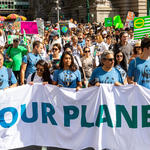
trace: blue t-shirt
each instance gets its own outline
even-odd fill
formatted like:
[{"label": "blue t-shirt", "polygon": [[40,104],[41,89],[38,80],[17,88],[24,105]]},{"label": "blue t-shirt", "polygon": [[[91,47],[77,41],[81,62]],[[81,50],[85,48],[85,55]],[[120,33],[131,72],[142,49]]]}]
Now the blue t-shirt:
[{"label": "blue t-shirt", "polygon": [[134,82],[137,82],[138,84],[143,86],[149,89],[150,89],[150,59],[146,60],[140,59],[138,56],[137,58],[131,61],[129,65],[128,72],[128,76],[131,77],[129,78],[134,77]]},{"label": "blue t-shirt", "polygon": [[85,48],[85,40],[84,38],[82,42],[78,41],[78,45],[80,45],[82,49],[84,46]]},{"label": "blue t-shirt", "polygon": [[[2,89],[6,88],[10,86],[9,83],[9,77],[7,68],[3,66],[0,70],[0,89]],[[17,82],[16,78],[13,72],[12,72],[10,80],[11,84],[16,84]]]},{"label": "blue t-shirt", "polygon": [[65,70],[59,69],[61,70],[55,70],[54,72],[53,79],[56,83],[57,82],[58,85],[62,85],[63,87],[76,88],[77,86],[77,82],[81,82],[81,74],[79,70],[77,70],[74,72],[69,70]]},{"label": "blue t-shirt", "polygon": [[25,74],[25,75],[26,80],[28,76],[36,71],[36,63],[40,60],[42,59],[40,55],[38,54],[28,53],[28,55],[25,55],[23,58],[23,62],[27,64],[27,66]]},{"label": "blue t-shirt", "polygon": [[94,70],[92,73],[92,74],[89,81],[90,84],[93,85],[97,82],[102,83],[111,84],[115,84],[113,83],[118,82],[123,83],[120,72],[115,68],[113,67],[111,71],[107,72],[102,69],[102,65],[101,67],[99,67],[95,69]]},{"label": "blue t-shirt", "polygon": [[127,76],[127,73],[126,72],[120,65],[116,65],[115,68],[120,72],[122,79],[122,81],[126,81],[125,80]]}]

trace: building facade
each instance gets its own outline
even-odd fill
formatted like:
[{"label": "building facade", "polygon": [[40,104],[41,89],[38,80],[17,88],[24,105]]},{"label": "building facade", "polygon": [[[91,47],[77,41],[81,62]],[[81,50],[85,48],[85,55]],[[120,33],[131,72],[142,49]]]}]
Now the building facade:
[{"label": "building facade", "polygon": [[[61,18],[68,20],[71,18],[78,21],[79,22],[89,22],[87,21],[94,22],[94,21],[99,22],[104,21],[104,18],[108,17],[112,17],[119,14],[123,18],[125,19],[128,11],[134,11],[136,16],[143,16],[150,15],[150,0],[0,0],[0,14],[6,16],[11,13],[16,13],[20,15],[24,15],[29,19],[27,20],[32,20],[36,18],[42,18],[45,20],[50,21],[53,23],[57,22],[58,10],[59,9],[59,14]],[[56,1],[59,1],[59,8],[58,7]]]},{"label": "building facade", "polygon": [[20,15],[24,15],[26,16],[28,12],[30,4],[29,5],[29,0],[0,0],[0,13],[1,15],[6,16],[12,13],[16,13]]},{"label": "building facade", "polygon": [[[128,11],[132,11],[135,12],[136,16],[145,16],[149,13],[150,15],[150,0],[75,0],[77,1],[71,0],[65,0],[65,6],[63,7],[66,18],[72,18],[78,21],[79,22],[87,22],[88,20],[88,10],[90,13],[90,21],[92,22],[94,21],[99,22],[104,21],[104,18],[108,17],[112,17],[119,14],[123,18],[125,19]],[[89,4],[89,8],[88,6]]]}]

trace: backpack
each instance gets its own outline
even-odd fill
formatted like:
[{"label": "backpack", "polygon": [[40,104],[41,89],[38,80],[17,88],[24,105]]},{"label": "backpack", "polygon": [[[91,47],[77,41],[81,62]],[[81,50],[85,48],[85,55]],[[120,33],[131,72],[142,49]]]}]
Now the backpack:
[{"label": "backpack", "polygon": [[35,75],[36,72],[34,72],[31,76],[31,82],[33,82]]},{"label": "backpack", "polygon": [[8,82],[10,87],[12,85],[11,81],[12,73],[12,69],[8,68],[7,67],[8,78]]}]

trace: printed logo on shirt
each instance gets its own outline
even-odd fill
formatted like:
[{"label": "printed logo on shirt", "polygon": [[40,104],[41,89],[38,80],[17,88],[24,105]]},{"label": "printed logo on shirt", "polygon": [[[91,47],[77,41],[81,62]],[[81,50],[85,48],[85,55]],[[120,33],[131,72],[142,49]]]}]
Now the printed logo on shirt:
[{"label": "printed logo on shirt", "polygon": [[[142,76],[143,78],[142,83],[149,83],[150,81],[150,67],[147,66],[149,65],[145,65],[144,70],[143,74],[142,72]],[[147,80],[144,80],[145,79]]]}]

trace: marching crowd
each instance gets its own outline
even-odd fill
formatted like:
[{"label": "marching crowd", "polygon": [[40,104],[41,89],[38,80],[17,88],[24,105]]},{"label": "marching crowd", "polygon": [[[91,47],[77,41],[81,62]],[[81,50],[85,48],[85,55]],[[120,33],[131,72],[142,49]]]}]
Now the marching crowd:
[{"label": "marching crowd", "polygon": [[[128,84],[138,84],[150,89],[150,38],[146,36],[141,40],[134,40],[134,33],[132,28],[120,29],[115,29],[112,27],[105,27],[101,24],[90,23],[86,24],[77,24],[75,28],[70,28],[68,33],[61,34],[58,32],[59,24],[49,26],[45,26],[44,35],[31,35],[27,36],[27,45],[24,44],[23,39],[24,41],[23,35],[19,32],[15,32],[7,31],[5,26],[0,29],[0,89],[3,90],[26,84],[34,85],[34,83],[51,84],[61,87],[72,88],[76,88],[76,92],[81,88],[86,88],[92,86],[99,86],[102,84],[113,84],[116,86],[120,86]],[[14,34],[19,35],[19,38],[14,38],[13,43],[9,45],[8,42],[7,35],[12,35]]]},{"label": "marching crowd", "polygon": [[[5,89],[10,88],[28,83],[32,85],[34,83],[52,84],[61,87],[74,88],[78,91],[80,88],[84,88],[92,86],[100,86],[101,83],[112,84],[118,86],[128,84],[138,84],[150,89],[150,58],[149,60],[150,52],[150,39],[146,36],[141,40],[134,40],[134,33],[132,28],[120,29],[115,29],[112,27],[105,27],[100,24],[89,24],[77,24],[76,28],[72,28],[65,34],[61,35],[58,31],[58,24],[47,27],[45,25],[44,36],[38,35],[27,36],[27,45],[23,45],[23,35],[18,32],[13,33],[9,31],[6,31],[5,26],[0,30],[0,89]],[[19,35],[19,38],[13,38],[13,44],[7,44],[7,35],[11,35],[14,34]]]}]

